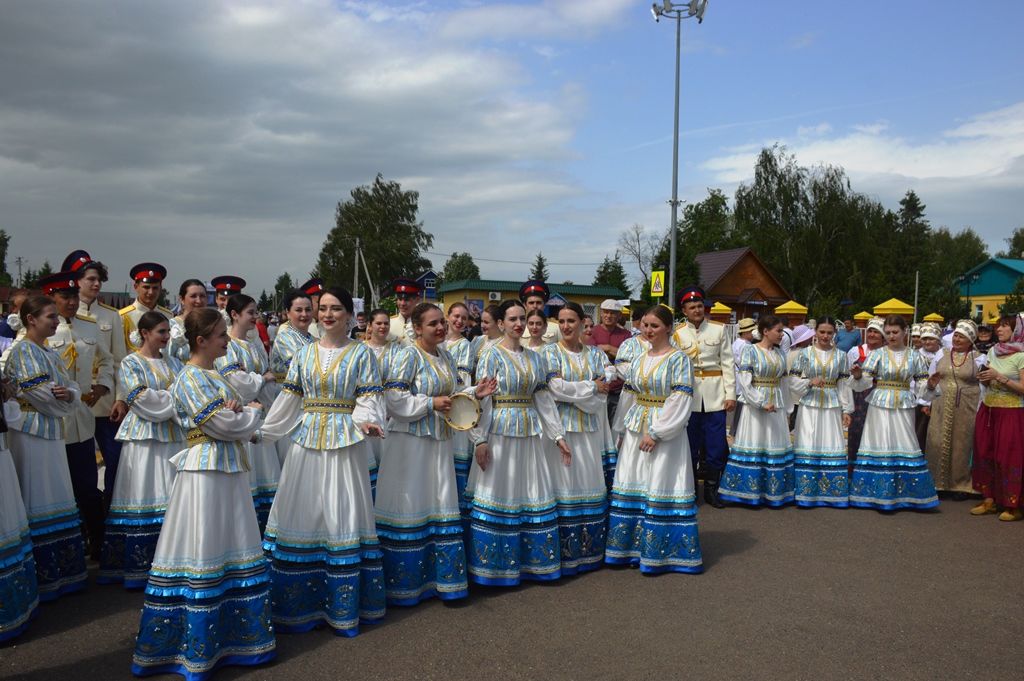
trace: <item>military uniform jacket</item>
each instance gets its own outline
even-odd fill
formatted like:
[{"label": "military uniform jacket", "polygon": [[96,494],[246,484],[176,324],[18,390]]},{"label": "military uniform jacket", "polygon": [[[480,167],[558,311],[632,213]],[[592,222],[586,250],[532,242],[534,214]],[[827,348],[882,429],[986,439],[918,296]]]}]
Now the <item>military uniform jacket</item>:
[{"label": "military uniform jacket", "polygon": [[[136,352],[141,349],[130,341],[131,333],[137,329],[137,323],[140,317],[152,309],[145,306],[137,300],[130,305],[124,308],[119,311],[123,327],[123,332],[127,353]],[[171,311],[159,305],[155,309],[166,317],[169,321],[174,317]]]},{"label": "military uniform jacket", "polygon": [[693,397],[694,401],[693,410],[709,412],[724,410],[724,401],[736,399],[734,362],[731,344],[726,337],[724,324],[705,319],[698,328],[688,321],[680,325],[672,336],[674,344],[689,356],[692,364],[694,388]]},{"label": "military uniform jacket", "polygon": [[415,334],[411,318],[407,320],[400,314],[390,317],[390,330],[388,338],[389,341],[398,341],[404,346],[412,346],[415,342]]},{"label": "military uniform jacket", "polygon": [[[70,320],[61,319],[55,334],[48,339],[48,345],[61,359],[71,380],[77,383],[84,395],[90,391],[92,385],[103,385],[112,393],[115,387],[112,355],[103,347],[98,323],[90,317],[78,316]],[[80,400],[74,400],[72,413],[64,417],[65,441],[70,444],[86,441],[95,435],[95,418],[91,408]]]},{"label": "military uniform jacket", "polygon": [[[125,336],[120,315],[117,309],[95,300],[91,306],[80,300],[78,314],[82,317],[88,317],[96,321],[99,333],[99,344],[112,356],[112,373],[116,377],[118,373],[119,365],[127,354]],[[93,404],[92,412],[95,417],[108,417],[115,399],[113,391]],[[99,367],[94,367],[95,376]],[[88,392],[88,386],[82,389]]]}]

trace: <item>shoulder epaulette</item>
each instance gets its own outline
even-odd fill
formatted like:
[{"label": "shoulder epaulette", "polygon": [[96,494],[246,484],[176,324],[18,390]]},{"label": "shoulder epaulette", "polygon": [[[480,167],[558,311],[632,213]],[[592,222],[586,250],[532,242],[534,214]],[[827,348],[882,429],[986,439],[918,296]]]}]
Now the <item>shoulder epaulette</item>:
[{"label": "shoulder epaulette", "polygon": [[173,317],[173,312],[169,309],[162,306],[157,306],[156,309],[161,312],[170,317]]},{"label": "shoulder epaulette", "polygon": [[122,308],[118,311],[121,316],[124,316],[131,312],[135,310],[135,304],[133,303],[128,306]]},{"label": "shoulder epaulette", "polygon": [[98,302],[98,305],[103,308],[109,310],[117,312],[119,312],[118,308],[111,306],[101,302]]},{"label": "shoulder epaulette", "polygon": [[95,324],[98,322],[94,317],[86,315],[80,314],[76,314],[76,319],[88,322]]}]

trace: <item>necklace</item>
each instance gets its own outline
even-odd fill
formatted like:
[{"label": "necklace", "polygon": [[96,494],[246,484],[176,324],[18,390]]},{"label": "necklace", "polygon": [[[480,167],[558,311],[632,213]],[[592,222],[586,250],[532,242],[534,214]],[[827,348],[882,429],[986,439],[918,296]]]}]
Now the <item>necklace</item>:
[{"label": "necklace", "polygon": [[[951,363],[954,368],[960,368],[965,364],[969,357],[970,353],[958,353],[954,351],[951,354]],[[960,354],[962,358],[958,365],[956,358],[958,354]]]}]

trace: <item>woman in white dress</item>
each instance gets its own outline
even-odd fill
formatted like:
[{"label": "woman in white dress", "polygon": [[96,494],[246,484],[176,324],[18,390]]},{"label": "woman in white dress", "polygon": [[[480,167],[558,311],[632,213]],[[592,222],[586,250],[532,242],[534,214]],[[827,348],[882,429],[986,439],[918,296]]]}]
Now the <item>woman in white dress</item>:
[{"label": "woman in white dress", "polygon": [[[462,385],[469,386],[473,384],[472,378],[473,364],[471,350],[471,343],[464,335],[470,312],[465,304],[457,302],[448,307],[448,331],[444,346],[455,361]],[[465,510],[464,493],[473,456],[473,446],[470,440],[468,431],[453,431],[452,439],[458,503],[461,509]]]},{"label": "woman in white dress", "polygon": [[84,588],[87,577],[79,514],[74,498],[63,435],[63,418],[73,412],[74,402],[80,398],[80,388],[68,375],[62,358],[47,347],[46,339],[56,334],[59,318],[53,299],[45,296],[33,296],[23,303],[19,313],[25,336],[13,345],[5,365],[4,377],[13,383],[23,418],[7,435],[30,528],[40,599],[45,602]]},{"label": "woman in white dress", "polygon": [[561,568],[563,576],[596,569],[602,566],[605,551],[607,496],[603,457],[606,448],[608,387],[605,381],[605,367],[608,363],[607,355],[597,347],[584,345],[581,339],[583,310],[577,303],[569,302],[559,310],[558,321],[561,340],[545,346],[542,355],[545,361],[548,387],[555,400],[566,440],[573,453],[572,466],[562,466],[560,451],[552,444],[547,445],[547,455],[556,493],[561,552]]},{"label": "woman in white dress", "polygon": [[206,680],[219,665],[259,665],[275,657],[276,643],[272,627],[269,576],[249,486],[247,441],[255,434],[260,422],[260,408],[256,402],[244,407],[231,385],[215,369],[215,360],[227,353],[229,337],[221,314],[213,308],[189,312],[184,321],[191,357],[170,388],[180,426],[187,429],[187,447],[170,459],[178,470],[150,571],[132,665],[133,674],[177,673],[192,681]]},{"label": "woman in white dress", "polygon": [[129,410],[115,436],[123,445],[106,526],[98,583],[123,583],[127,589],[140,589],[145,587],[164,517],[176,470],[169,460],[185,446],[185,432],[177,421],[175,407],[169,388],[184,366],[172,355],[162,358],[170,337],[170,323],[162,313],[150,311],[139,317],[136,332],[140,337],[132,342],[141,348],[121,360],[119,371],[119,393],[125,396]]},{"label": "woman in white dress", "polygon": [[795,503],[802,507],[826,506],[844,508],[849,505],[849,486],[847,448],[843,430],[849,427],[854,406],[849,380],[846,353],[836,348],[833,341],[837,330],[837,321],[827,315],[816,321],[814,344],[797,352],[790,373],[790,386],[799,403],[796,419],[794,450]]},{"label": "woman in white dress", "polygon": [[170,339],[165,352],[183,363],[189,360],[189,348],[187,340],[184,335],[184,319],[189,312],[207,307],[208,301],[206,286],[203,282],[197,279],[186,279],[179,288],[179,304],[181,309],[180,314],[171,320],[171,330]]},{"label": "woman in white dress", "polygon": [[[270,354],[270,365],[278,386],[284,382],[292,360],[297,351],[315,340],[309,331],[314,315],[310,294],[300,290],[294,290],[285,297],[283,305],[287,315],[287,323],[282,325],[275,337]],[[283,438],[275,444],[282,468],[291,444],[289,439]]]},{"label": "woman in white dress", "polygon": [[0,644],[13,639],[24,631],[37,612],[39,599],[35,560],[33,555],[30,529],[12,456],[7,445],[7,434],[9,430],[18,426],[23,418],[18,402],[12,399],[15,392],[13,384],[3,381],[0,398],[3,403],[0,415]]},{"label": "woman in white dress", "polygon": [[784,327],[780,317],[770,314],[761,316],[758,322],[760,340],[745,347],[736,374],[736,383],[744,398],[744,405],[722,477],[719,495],[721,500],[756,506],[780,507],[795,501],[793,456],[788,417],[793,407],[786,358],[778,346],[782,340]]},{"label": "woman in white dress", "polygon": [[476,368],[484,351],[501,341],[504,336],[498,323],[501,313],[501,306],[492,304],[486,307],[481,314],[480,323],[481,335],[472,338],[469,357],[471,364],[470,369],[476,377]]},{"label": "woman in white dress", "polygon": [[[382,378],[387,375],[395,356],[403,345],[395,340],[389,340],[390,332],[390,315],[386,310],[378,308],[370,311],[367,318],[368,330],[366,344],[372,351],[377,360],[379,372]],[[368,465],[370,476],[372,493],[375,498],[378,472],[383,455],[383,444],[381,440],[375,438],[370,441],[368,450],[370,454]],[[386,407],[385,411],[380,414],[379,423],[386,427],[387,420]]]},{"label": "woman in white dress", "polygon": [[692,407],[693,379],[689,357],[671,345],[673,322],[670,310],[660,305],[649,309],[642,318],[642,330],[649,347],[632,359],[625,373],[625,385],[619,406],[622,422],[616,426],[624,435],[618,458],[610,500],[609,525],[605,563],[638,566],[641,572],[651,574],[667,572],[698,573],[704,569],[697,525],[696,494],[686,427]]},{"label": "woman in white dress", "polygon": [[[225,355],[217,359],[216,365],[221,374],[236,391],[244,402],[256,401],[260,403],[264,411],[269,408],[280,390],[274,373],[270,369],[269,358],[261,341],[246,339],[255,326],[258,315],[254,299],[245,294],[237,293],[228,297],[224,312],[230,320],[229,328],[230,342]],[[281,467],[276,445],[257,441],[249,443],[250,479],[253,499],[261,532],[265,528],[268,515],[273,502],[281,472]]]},{"label": "woman in white dress", "polygon": [[885,346],[872,351],[862,367],[854,366],[851,371],[853,389],[859,391],[874,387],[868,399],[869,407],[850,483],[850,505],[884,511],[906,509],[925,510],[937,507],[939,503],[932,477],[918,442],[915,427],[916,400],[927,391],[928,364],[922,353],[906,347],[906,321],[898,315],[889,315],[884,322]]},{"label": "woman in white dress", "polygon": [[495,381],[485,381],[474,388],[463,385],[455,359],[442,347],[445,337],[445,320],[441,310],[429,303],[420,303],[413,310],[410,317],[416,340],[414,345],[400,349],[384,381],[387,406],[391,417],[384,448],[386,455],[380,467],[376,503],[376,522],[383,553],[388,604],[408,606],[435,596],[445,601],[468,596],[465,554],[453,459],[453,430],[445,420],[455,392],[467,392],[482,400],[493,392]]},{"label": "woman in white dress", "polygon": [[539,309],[528,312],[527,321],[527,329],[529,336],[528,342],[525,345],[526,348],[534,351],[540,351],[545,347],[546,343],[543,337],[547,330],[548,321],[544,313]]},{"label": "woman in white dress", "polygon": [[526,312],[521,301],[509,300],[501,305],[498,320],[504,335],[502,340],[483,353],[477,367],[477,382],[492,378],[497,381],[496,393],[483,401],[480,425],[471,431],[475,446],[475,456],[466,491],[469,522],[467,545],[470,576],[476,583],[499,586],[515,586],[522,580],[554,580],[560,578],[561,570],[557,507],[555,490],[542,437],[555,441],[564,466],[571,465],[571,455],[554,401],[547,387],[546,372],[540,355],[526,350],[520,343],[526,327]]},{"label": "woman in white dress", "polygon": [[282,390],[266,418],[262,431],[265,440],[277,440],[287,435],[294,444],[287,457],[266,530],[264,548],[271,561],[274,621],[278,631],[299,632],[326,625],[337,635],[357,636],[360,623],[374,623],[385,615],[385,589],[381,550],[377,535],[367,466],[369,442],[384,432],[379,420],[383,390],[376,360],[367,345],[348,337],[353,305],[351,294],[341,288],[326,288],[319,298],[319,340],[300,349],[293,358]]}]

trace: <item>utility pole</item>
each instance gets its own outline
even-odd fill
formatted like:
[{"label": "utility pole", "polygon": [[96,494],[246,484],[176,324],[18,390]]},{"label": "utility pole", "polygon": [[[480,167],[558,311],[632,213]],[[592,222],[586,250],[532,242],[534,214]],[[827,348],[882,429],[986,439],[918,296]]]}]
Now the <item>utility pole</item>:
[{"label": "utility pole", "polygon": [[353,297],[358,297],[358,273],[360,249],[360,238],[356,236],[355,243],[354,256],[352,293]]},{"label": "utility pole", "polygon": [[22,285],[22,267],[25,262],[23,257],[19,256],[15,258],[15,262],[18,268],[18,287],[20,288]]}]

